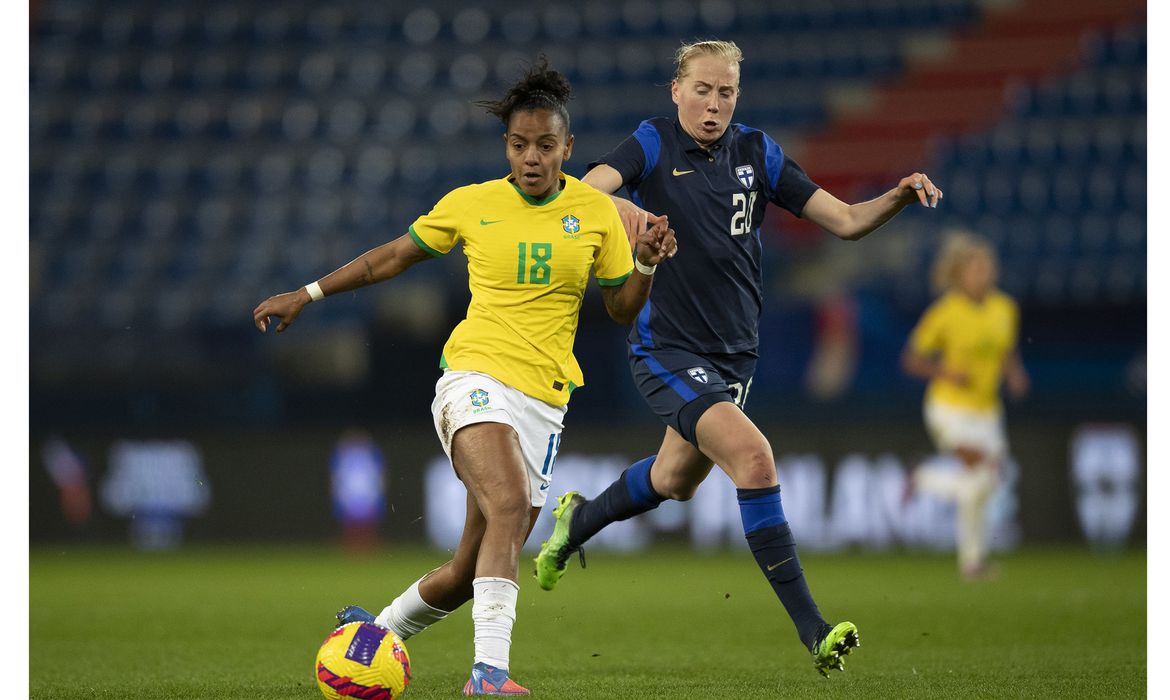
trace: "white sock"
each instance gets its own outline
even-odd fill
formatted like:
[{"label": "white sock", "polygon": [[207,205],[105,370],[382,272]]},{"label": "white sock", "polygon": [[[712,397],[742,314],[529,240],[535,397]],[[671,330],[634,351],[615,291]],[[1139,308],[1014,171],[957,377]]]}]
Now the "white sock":
[{"label": "white sock", "polygon": [[997,482],[997,473],[993,464],[981,463],[975,467],[964,472],[957,504],[957,530],[959,562],[962,570],[974,570],[983,564],[987,557],[989,536],[986,523],[987,509],[987,502],[994,492]]},{"label": "white sock", "polygon": [[446,617],[449,613],[430,606],[420,597],[419,586],[421,578],[409,587],[378,615],[375,622],[390,629],[402,639],[407,639]]},{"label": "white sock", "polygon": [[475,661],[482,662],[497,668],[508,669],[512,628],[515,620],[518,591],[518,584],[506,578],[488,577],[480,577],[473,580],[474,600],[472,612],[474,631]]}]

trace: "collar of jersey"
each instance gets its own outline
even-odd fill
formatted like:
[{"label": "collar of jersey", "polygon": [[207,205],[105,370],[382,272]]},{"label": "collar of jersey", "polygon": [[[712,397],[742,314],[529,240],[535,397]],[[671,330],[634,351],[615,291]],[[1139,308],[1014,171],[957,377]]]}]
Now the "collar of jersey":
[{"label": "collar of jersey", "polygon": [[543,206],[552,202],[562,194],[567,186],[567,181],[563,173],[560,173],[559,178],[563,186],[554,193],[543,199],[537,199],[528,195],[518,186],[515,183],[510,176],[505,179],[527,203],[536,206]]},{"label": "collar of jersey", "polygon": [[728,125],[724,132],[717,141],[707,147],[703,147],[696,142],[693,137],[684,130],[677,118],[673,119],[678,137],[683,144],[689,144],[683,149],[688,152],[695,151],[701,151],[709,153],[714,153],[724,149],[730,145],[733,130],[737,124],[733,123]]},{"label": "collar of jersey", "polygon": [[978,300],[971,297],[964,292],[958,289],[953,290],[953,294],[964,304],[975,309],[981,309],[986,308],[988,304],[998,291],[998,288],[991,288],[988,292],[982,299]]}]

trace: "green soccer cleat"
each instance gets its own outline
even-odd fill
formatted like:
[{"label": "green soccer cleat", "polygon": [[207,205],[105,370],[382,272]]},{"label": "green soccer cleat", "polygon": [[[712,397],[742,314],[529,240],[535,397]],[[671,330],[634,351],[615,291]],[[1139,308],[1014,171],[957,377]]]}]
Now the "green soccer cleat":
[{"label": "green soccer cleat", "polygon": [[858,630],[852,622],[841,622],[828,631],[826,635],[816,643],[812,652],[815,669],[823,676],[828,677],[828,671],[832,669],[844,671],[843,657],[851,652],[853,648],[860,646]]},{"label": "green soccer cleat", "polygon": [[[567,563],[574,550],[569,547],[569,530],[573,512],[587,501],[579,492],[571,491],[564,494],[557,499],[558,505],[552,513],[556,519],[553,534],[542,545],[540,551],[534,561],[535,565],[534,575],[540,587],[545,590],[552,590],[567,570]],[[585,561],[582,556],[582,567]]]}]

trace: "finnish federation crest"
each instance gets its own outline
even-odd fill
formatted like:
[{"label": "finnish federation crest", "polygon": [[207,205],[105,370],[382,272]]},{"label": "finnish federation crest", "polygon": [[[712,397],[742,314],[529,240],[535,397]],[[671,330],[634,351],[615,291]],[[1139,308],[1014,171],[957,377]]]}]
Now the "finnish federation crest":
[{"label": "finnish federation crest", "polygon": [[567,233],[573,234],[579,232],[580,228],[580,220],[576,217],[572,215],[567,215],[562,218],[563,230]]},{"label": "finnish federation crest", "polygon": [[482,408],[488,404],[490,400],[489,393],[484,390],[477,388],[468,395],[473,406]]},{"label": "finnish federation crest", "polygon": [[743,184],[746,189],[750,190],[754,183],[754,168],[750,165],[741,165],[736,168],[736,175],[738,180]]},{"label": "finnish federation crest", "polygon": [[700,367],[695,367],[687,370],[688,375],[697,382],[704,384],[708,383],[708,376],[705,370]]}]

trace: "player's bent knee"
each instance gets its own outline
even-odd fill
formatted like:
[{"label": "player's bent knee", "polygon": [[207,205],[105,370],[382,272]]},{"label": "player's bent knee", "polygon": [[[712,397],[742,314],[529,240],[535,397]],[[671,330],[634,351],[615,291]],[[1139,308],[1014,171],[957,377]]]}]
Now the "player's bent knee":
[{"label": "player's bent knee", "polygon": [[766,488],[776,485],[778,481],[776,466],[770,449],[764,448],[753,450],[741,456],[735,462],[730,469],[726,470],[738,488]]},{"label": "player's bent knee", "polygon": [[679,474],[674,474],[665,477],[662,483],[655,484],[655,489],[662,497],[672,500],[683,502],[691,500],[697,492],[702,480]]},{"label": "player's bent knee", "polygon": [[668,499],[676,501],[685,502],[691,500],[697,492],[697,485],[692,486],[688,484],[687,486],[666,489],[668,493],[660,494]]}]

